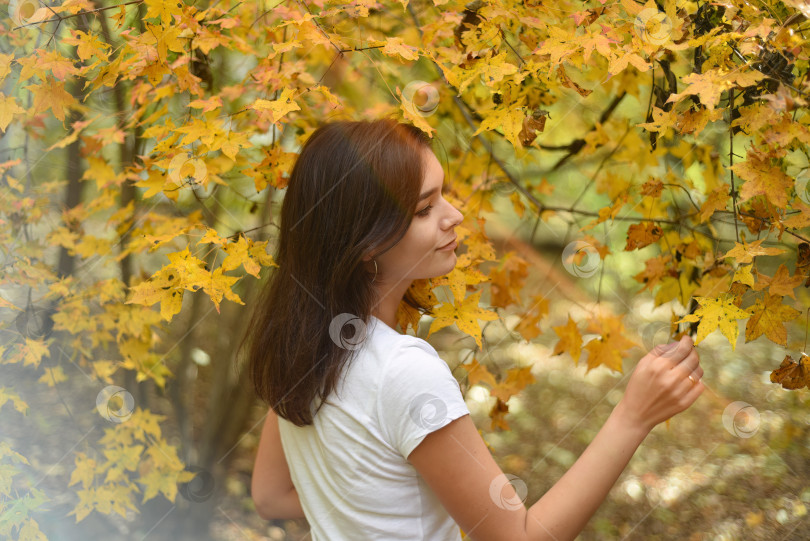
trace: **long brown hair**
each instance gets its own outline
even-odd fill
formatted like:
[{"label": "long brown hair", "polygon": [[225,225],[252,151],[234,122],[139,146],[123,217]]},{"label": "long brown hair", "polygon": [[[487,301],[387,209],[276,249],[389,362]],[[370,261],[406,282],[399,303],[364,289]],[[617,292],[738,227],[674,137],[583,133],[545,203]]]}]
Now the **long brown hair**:
[{"label": "long brown hair", "polygon": [[[305,142],[291,172],[281,211],[280,233],[275,260],[278,265],[259,295],[239,349],[248,341],[247,365],[255,391],[280,416],[299,426],[312,424],[314,416],[335,388],[344,365],[354,348],[342,347],[345,330],[364,328],[357,322],[340,326],[338,341],[329,333],[332,322],[354,316],[368,326],[376,298],[372,281],[376,276],[365,268],[362,257],[368,254],[379,255],[392,247],[405,235],[416,210],[424,175],[424,150],[430,148],[431,139],[417,127],[388,118],[371,121],[335,121],[321,124]],[[422,305],[408,292],[404,301],[423,313],[431,313],[432,307]],[[315,396],[321,400],[316,409],[312,409]]]}]

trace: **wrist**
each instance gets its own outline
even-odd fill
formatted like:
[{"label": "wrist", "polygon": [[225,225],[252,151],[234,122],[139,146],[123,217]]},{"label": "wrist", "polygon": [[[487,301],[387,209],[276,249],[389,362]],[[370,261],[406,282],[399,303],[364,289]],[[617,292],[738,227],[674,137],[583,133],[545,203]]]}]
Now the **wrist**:
[{"label": "wrist", "polygon": [[614,425],[623,431],[631,433],[638,439],[639,443],[651,432],[654,427],[642,421],[638,415],[628,407],[627,402],[622,398],[610,414],[610,419]]}]

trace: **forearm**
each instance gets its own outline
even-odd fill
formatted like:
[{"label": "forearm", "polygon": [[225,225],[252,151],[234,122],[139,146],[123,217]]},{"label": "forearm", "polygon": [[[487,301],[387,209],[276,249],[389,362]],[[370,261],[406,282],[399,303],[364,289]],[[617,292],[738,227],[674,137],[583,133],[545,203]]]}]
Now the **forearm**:
[{"label": "forearm", "polygon": [[575,463],[546,494],[529,509],[526,518],[527,540],[572,540],[578,535],[601,504],[636,450],[648,433],[646,429],[638,428],[625,420],[620,405],[615,408],[598,434]]},{"label": "forearm", "polygon": [[275,498],[266,504],[262,510],[258,510],[260,515],[266,520],[275,519],[291,519],[306,518],[301,505],[297,490],[294,488],[286,494],[280,497]]}]

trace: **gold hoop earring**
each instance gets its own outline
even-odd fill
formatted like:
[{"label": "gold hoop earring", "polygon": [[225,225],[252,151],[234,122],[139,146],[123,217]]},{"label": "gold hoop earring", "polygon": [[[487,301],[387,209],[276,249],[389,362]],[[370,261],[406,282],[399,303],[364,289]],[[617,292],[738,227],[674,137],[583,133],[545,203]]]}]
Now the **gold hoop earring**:
[{"label": "gold hoop earring", "polygon": [[375,265],[375,273],[374,278],[373,278],[371,283],[375,283],[374,282],[376,279],[377,274],[378,270],[376,260],[373,259],[373,261]]}]

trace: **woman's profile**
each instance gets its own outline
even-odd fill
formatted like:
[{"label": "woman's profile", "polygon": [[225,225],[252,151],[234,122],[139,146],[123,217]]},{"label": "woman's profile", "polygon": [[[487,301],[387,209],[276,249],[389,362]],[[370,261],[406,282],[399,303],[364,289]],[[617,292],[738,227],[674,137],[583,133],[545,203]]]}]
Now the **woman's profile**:
[{"label": "woman's profile", "polygon": [[465,216],[443,197],[444,172],[431,147],[431,139],[416,127],[389,118],[371,121],[335,121],[322,124],[307,138],[292,169],[282,207],[275,269],[258,299],[245,334],[248,368],[257,394],[268,406],[253,472],[251,495],[261,518],[307,518],[313,540],[460,540],[462,530],[473,540],[573,540],[593,515],[646,435],[659,423],[688,408],[703,393],[702,370],[690,337],[652,350],[635,366],[624,394],[593,441],[561,479],[529,509],[519,500],[473,424],[459,387],[446,363],[425,340],[397,331],[397,310],[402,302],[421,313],[432,313],[408,288],[414,280],[449,274],[456,264],[456,228]]}]

